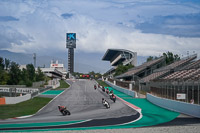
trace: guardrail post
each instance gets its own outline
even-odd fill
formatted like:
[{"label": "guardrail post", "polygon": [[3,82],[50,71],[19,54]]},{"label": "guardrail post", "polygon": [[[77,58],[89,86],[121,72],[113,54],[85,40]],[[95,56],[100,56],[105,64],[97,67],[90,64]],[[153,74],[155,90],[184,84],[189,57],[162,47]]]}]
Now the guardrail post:
[{"label": "guardrail post", "polygon": [[132,90],[132,83],[130,83],[129,86],[129,90]]},{"label": "guardrail post", "polygon": [[114,85],[116,85],[116,80],[114,80]]}]

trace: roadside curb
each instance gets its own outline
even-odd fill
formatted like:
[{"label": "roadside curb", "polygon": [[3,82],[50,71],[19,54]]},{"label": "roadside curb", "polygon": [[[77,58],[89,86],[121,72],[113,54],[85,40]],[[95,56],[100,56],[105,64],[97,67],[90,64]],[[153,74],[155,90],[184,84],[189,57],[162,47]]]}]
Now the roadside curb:
[{"label": "roadside curb", "polygon": [[141,113],[142,109],[128,102],[117,96],[116,97],[122,101],[127,105],[140,113]]}]

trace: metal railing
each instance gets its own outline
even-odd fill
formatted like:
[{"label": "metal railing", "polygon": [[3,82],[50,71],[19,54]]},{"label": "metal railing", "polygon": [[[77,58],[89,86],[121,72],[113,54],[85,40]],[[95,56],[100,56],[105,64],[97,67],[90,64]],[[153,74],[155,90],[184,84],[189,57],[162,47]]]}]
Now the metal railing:
[{"label": "metal railing", "polygon": [[152,94],[159,97],[175,100],[184,102],[198,104],[200,105],[200,81],[159,81],[153,82],[154,81],[150,82],[150,90],[151,94]]}]

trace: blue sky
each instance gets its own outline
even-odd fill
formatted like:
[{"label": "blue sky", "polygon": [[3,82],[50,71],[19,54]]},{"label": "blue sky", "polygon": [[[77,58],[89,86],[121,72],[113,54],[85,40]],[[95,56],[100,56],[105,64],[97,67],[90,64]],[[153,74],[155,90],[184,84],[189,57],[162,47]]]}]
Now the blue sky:
[{"label": "blue sky", "polygon": [[47,55],[59,52],[66,52],[65,45],[65,37],[67,32],[73,32],[77,33],[77,47],[76,52],[93,53],[102,53],[102,56],[108,48],[120,48],[127,49],[138,52],[138,55],[143,56],[158,56],[165,52],[170,51],[182,55],[186,55],[187,51],[200,53],[200,4],[199,0],[118,0],[31,0],[0,0],[0,49],[4,49],[16,52],[32,53],[34,52]]}]

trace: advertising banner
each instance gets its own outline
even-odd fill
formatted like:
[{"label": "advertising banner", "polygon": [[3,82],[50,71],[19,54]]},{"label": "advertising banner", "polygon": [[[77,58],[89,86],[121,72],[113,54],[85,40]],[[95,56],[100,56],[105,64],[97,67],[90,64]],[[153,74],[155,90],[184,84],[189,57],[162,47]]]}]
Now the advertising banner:
[{"label": "advertising banner", "polygon": [[186,99],[186,94],[182,93],[177,93],[177,99]]},{"label": "advertising banner", "polygon": [[76,48],[76,33],[66,33],[66,48]]}]

